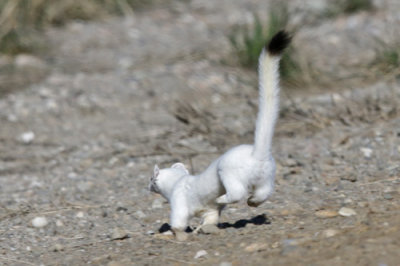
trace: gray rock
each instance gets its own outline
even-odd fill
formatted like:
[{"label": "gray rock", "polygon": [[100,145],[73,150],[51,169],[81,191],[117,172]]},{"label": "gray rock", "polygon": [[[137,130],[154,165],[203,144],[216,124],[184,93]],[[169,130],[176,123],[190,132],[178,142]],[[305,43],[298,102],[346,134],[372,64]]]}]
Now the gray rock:
[{"label": "gray rock", "polygon": [[383,196],[384,199],[388,200],[392,200],[393,198],[392,194],[390,193],[384,193]]},{"label": "gray rock", "polygon": [[114,228],[112,232],[111,239],[112,240],[120,240],[124,239],[128,237],[128,234],[124,229],[120,228],[116,227],[118,228]]},{"label": "gray rock", "polygon": [[218,234],[220,230],[219,230],[217,226],[215,225],[207,224],[209,225],[204,225],[200,228],[199,233],[204,234]]}]

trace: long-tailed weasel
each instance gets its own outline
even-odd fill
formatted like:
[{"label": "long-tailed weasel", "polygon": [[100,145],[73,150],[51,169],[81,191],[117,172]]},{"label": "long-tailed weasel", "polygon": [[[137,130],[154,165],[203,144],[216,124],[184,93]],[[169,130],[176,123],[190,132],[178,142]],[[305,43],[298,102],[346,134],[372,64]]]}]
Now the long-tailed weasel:
[{"label": "long-tailed weasel", "polygon": [[232,148],[216,160],[202,173],[195,176],[190,174],[182,163],[176,163],[169,168],[161,169],[156,165],[150,181],[149,189],[164,196],[171,203],[170,225],[177,238],[185,239],[184,231],[188,225],[189,219],[194,216],[202,216],[202,225],[209,224],[217,225],[221,209],[227,204],[234,203],[246,198],[249,206],[255,207],[264,202],[273,190],[275,174],[275,162],[271,153],[271,144],[279,108],[279,64],[282,52],[289,44],[292,38],[284,31],[279,31],[264,48],[259,58],[259,109],[256,124],[254,145],[242,145]]}]

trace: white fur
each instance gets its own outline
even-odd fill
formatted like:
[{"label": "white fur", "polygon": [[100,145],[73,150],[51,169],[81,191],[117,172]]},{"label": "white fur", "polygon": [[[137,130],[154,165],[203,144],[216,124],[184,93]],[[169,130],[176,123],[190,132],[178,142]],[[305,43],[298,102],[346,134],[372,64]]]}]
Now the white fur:
[{"label": "white fur", "polygon": [[257,206],[264,202],[273,190],[275,173],[275,163],[270,151],[274,128],[278,113],[279,91],[279,76],[278,72],[279,56],[272,56],[263,50],[259,60],[259,77],[260,103],[256,126],[254,145],[240,145],[229,150],[215,161],[202,173],[196,176],[190,175],[182,163],[174,164],[171,168],[159,169],[156,165],[150,185],[150,190],[162,194],[171,204],[170,224],[174,232],[185,230],[191,217],[198,216],[203,218],[202,224],[217,224],[220,213],[225,204],[234,203],[246,199],[249,206]]}]

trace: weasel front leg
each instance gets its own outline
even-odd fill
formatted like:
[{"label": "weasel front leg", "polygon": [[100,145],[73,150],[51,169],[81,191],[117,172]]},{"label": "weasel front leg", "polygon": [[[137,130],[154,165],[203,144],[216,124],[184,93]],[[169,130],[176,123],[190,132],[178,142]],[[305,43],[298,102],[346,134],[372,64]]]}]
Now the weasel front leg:
[{"label": "weasel front leg", "polygon": [[180,201],[172,201],[170,221],[171,223],[171,229],[175,236],[178,241],[183,241],[187,240],[188,236],[184,229],[186,229],[188,225],[189,216],[189,211],[184,200],[181,199]]}]

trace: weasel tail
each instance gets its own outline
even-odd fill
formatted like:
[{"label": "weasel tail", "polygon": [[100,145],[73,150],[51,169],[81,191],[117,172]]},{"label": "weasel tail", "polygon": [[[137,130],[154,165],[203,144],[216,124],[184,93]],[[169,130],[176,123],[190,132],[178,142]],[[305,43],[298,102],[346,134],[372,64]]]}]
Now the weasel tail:
[{"label": "weasel tail", "polygon": [[292,38],[284,31],[278,32],[264,48],[259,58],[259,64],[258,68],[259,78],[259,111],[257,117],[255,133],[255,141],[252,155],[259,160],[267,159],[270,155],[271,151],[271,144],[276,121],[278,117],[279,111],[279,64],[282,52],[289,44]]}]

